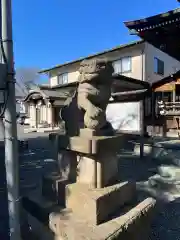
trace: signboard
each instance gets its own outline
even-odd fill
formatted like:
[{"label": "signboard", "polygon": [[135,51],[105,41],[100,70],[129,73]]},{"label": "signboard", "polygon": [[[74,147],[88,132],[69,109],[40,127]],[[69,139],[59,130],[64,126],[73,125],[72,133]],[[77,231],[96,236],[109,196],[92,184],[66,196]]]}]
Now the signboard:
[{"label": "signboard", "polygon": [[111,103],[107,106],[106,115],[108,121],[111,122],[112,125],[114,129],[118,131],[122,131],[139,132],[140,130],[140,102],[128,102],[126,103]]}]

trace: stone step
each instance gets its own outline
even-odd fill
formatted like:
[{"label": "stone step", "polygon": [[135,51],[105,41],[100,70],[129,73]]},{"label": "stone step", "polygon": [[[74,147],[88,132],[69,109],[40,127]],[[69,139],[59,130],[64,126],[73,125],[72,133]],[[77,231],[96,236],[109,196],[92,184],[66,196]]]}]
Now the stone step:
[{"label": "stone step", "polygon": [[97,189],[88,189],[86,184],[82,184],[76,183],[72,184],[68,184],[66,188],[66,206],[68,209],[72,209],[73,214],[82,219],[86,219],[87,222],[97,225],[107,220],[110,215],[114,213],[120,208],[127,204],[133,203],[136,198],[136,187],[134,183],[130,182],[122,182],[120,183],[103,188]]},{"label": "stone step", "polygon": [[60,211],[61,207],[56,204],[52,201],[48,200],[41,196],[41,194],[36,190],[34,191],[30,191],[28,195],[22,198],[22,205],[25,210],[45,224],[49,221],[49,213],[53,210],[55,210]]},{"label": "stone step", "polygon": [[147,195],[152,197],[160,201],[160,202],[167,203],[171,202],[175,200],[179,199],[180,195],[180,192],[169,192],[168,190],[159,188],[154,186],[151,186],[148,181],[145,182],[138,182],[137,185],[137,190],[141,193],[145,194],[145,197],[147,193]]},{"label": "stone step", "polygon": [[[164,164],[174,164],[180,167],[180,146],[179,141],[175,140],[177,141],[173,141],[155,142],[148,142],[150,143],[144,142],[144,156],[146,156],[150,157],[156,161],[157,162]],[[131,148],[134,150],[134,155],[140,156],[140,143],[138,142],[134,142],[134,147]]]},{"label": "stone step", "polygon": [[159,175],[163,177],[172,179],[173,180],[180,181],[180,167],[179,167],[172,165],[163,165],[159,167],[158,166],[158,171]]},{"label": "stone step", "polygon": [[[150,144],[144,144],[143,149],[144,147],[144,156],[151,155],[152,153],[152,145]],[[136,143],[134,147],[134,154],[138,156],[140,155],[140,143]]]},{"label": "stone step", "polygon": [[[29,238],[29,240],[54,240],[54,235],[51,230],[50,230],[48,226],[45,225],[40,221],[39,220],[28,213],[27,216],[28,214],[28,220],[31,226],[32,230],[33,237]],[[23,240],[28,240],[27,238]]]},{"label": "stone step", "polygon": [[52,230],[55,234],[55,240],[65,240],[69,239],[78,240],[90,239],[93,240],[122,239],[137,240],[141,239],[145,240],[149,239],[150,228],[153,215],[156,208],[156,202],[153,198],[148,198],[129,208],[124,211],[121,210],[113,217],[110,220],[98,225],[88,223],[86,218],[83,219],[79,218],[71,212],[65,209],[61,214],[53,213],[50,216],[50,220],[49,225]]},{"label": "stone step", "polygon": [[148,179],[151,181],[152,181],[152,185],[154,180],[155,183],[159,183],[172,184],[180,184],[180,181],[170,177],[164,177],[159,174],[156,174]]},{"label": "stone step", "polygon": [[46,199],[51,201],[63,207],[65,207],[65,189],[68,182],[67,179],[62,179],[60,175],[55,172],[47,175],[44,175],[42,181],[42,196]]},{"label": "stone step", "polygon": [[49,228],[49,216],[51,212],[55,212],[60,213],[63,209],[57,205],[53,202],[48,200],[43,197],[42,197],[40,192],[36,190],[37,191],[34,191],[30,192],[28,196],[22,198],[22,205],[24,210],[24,214],[26,214],[27,221],[29,226],[34,237],[30,239],[33,240],[54,240],[54,235],[50,229]]},{"label": "stone step", "polygon": [[58,212],[62,211],[60,207],[54,204],[54,202],[48,201],[44,198],[40,196],[40,194],[36,191],[32,192],[28,195],[30,196],[24,197],[22,199],[22,204],[24,211],[25,212],[28,224],[34,237],[33,239],[44,240],[53,240],[54,238],[52,233],[50,229],[49,228],[49,214],[53,211]]},{"label": "stone step", "polygon": [[[144,152],[144,156],[148,156],[154,159],[157,159],[162,160],[162,156],[163,157],[163,161],[169,159],[173,158],[172,157],[171,150],[172,152],[171,147],[167,147],[163,145],[164,144],[159,142],[157,143],[149,142],[151,143],[144,143],[143,146]],[[140,156],[140,143],[134,143],[134,147],[133,151],[134,155]],[[177,151],[175,148],[174,151]]]},{"label": "stone step", "polygon": [[155,175],[149,178],[148,183],[149,187],[150,187],[161,190],[169,192],[174,194],[179,193],[180,193],[180,181],[177,181],[171,178],[165,177],[163,177],[158,174]]},{"label": "stone step", "polygon": [[180,167],[180,158],[176,158],[176,157],[172,159],[172,163],[179,167]]}]

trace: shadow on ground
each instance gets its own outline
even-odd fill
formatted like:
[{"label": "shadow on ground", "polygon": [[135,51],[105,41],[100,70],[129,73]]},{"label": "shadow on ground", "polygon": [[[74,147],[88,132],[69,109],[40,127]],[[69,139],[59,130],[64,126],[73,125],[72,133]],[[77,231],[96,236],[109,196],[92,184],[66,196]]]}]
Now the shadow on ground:
[{"label": "shadow on ground", "polygon": [[[163,139],[157,140],[156,150],[156,157],[151,158],[148,154],[145,157],[141,158],[136,154],[134,152],[134,145],[139,143],[136,138],[130,142],[126,144],[126,148],[119,153],[119,171],[121,180],[127,180],[136,181],[138,191],[140,196],[152,196],[152,190],[151,192],[146,184],[149,178],[157,173],[158,167],[164,164],[168,165],[180,166],[180,144],[176,141],[167,141],[167,139]],[[21,195],[24,196],[31,191],[41,186],[42,175],[48,173],[55,171],[57,166],[55,161],[52,159],[53,154],[47,134],[46,136],[31,137],[24,139],[28,141],[28,149],[19,149],[20,177],[21,181],[20,182]],[[153,220],[152,227],[152,233],[149,240],[180,240],[180,200],[177,196],[173,199],[167,201],[162,194],[163,193],[156,188],[156,195],[153,195],[157,200],[157,207],[158,205],[157,213]],[[0,239],[4,240],[9,239],[8,234],[8,223],[7,200],[5,179],[4,150],[3,142],[0,142],[0,153],[1,157],[0,166],[0,202],[1,206],[0,221]]]},{"label": "shadow on ground", "polygon": [[148,181],[153,175],[157,174],[159,167],[166,165],[173,166],[179,168],[180,164],[180,142],[176,140],[170,141],[166,139],[164,140],[161,139],[156,142],[156,153],[152,158],[148,154],[142,158],[134,154],[134,147],[132,142],[128,144],[124,150],[119,155],[119,171],[121,180],[127,180],[136,181],[138,194],[140,197],[151,196],[157,199],[157,211],[152,223],[150,240],[180,240],[180,193],[175,195],[171,192],[172,193],[164,192],[162,188],[157,188],[157,186],[149,186]]},{"label": "shadow on ground", "polygon": [[[26,196],[29,192],[38,188],[41,186],[42,175],[45,173],[51,172],[55,170],[56,166],[55,162],[52,158],[52,152],[49,143],[48,136],[42,136],[38,137],[33,137],[20,140],[28,141],[28,148],[23,146],[22,144],[19,144],[19,162],[20,170],[19,168],[20,182],[20,196]],[[1,159],[0,164],[0,203],[1,207],[0,218],[0,239],[9,240],[8,231],[8,212],[7,199],[6,180],[5,161],[4,142],[0,140],[0,155]]]},{"label": "shadow on ground", "polygon": [[[119,171],[120,175],[119,177],[121,181],[129,180],[137,182],[137,189],[139,197],[152,196],[157,199],[157,212],[154,218],[152,223],[150,240],[180,240],[180,198],[176,196],[175,198],[172,193],[170,194],[171,198],[167,198],[167,195],[162,192],[161,189],[149,189],[149,185],[147,183],[150,177],[154,175],[158,172],[158,168],[164,164],[169,165],[179,166],[180,158],[180,146],[178,141],[170,141],[167,139],[157,139],[156,144],[156,149],[155,154],[152,158],[151,152],[142,158],[141,158],[136,154],[134,152],[134,145],[139,144],[138,140],[129,142],[126,146],[124,150],[119,153]],[[47,137],[39,137],[36,139],[29,139],[29,146],[31,150],[39,148],[41,149],[41,156],[37,157],[38,154],[36,149],[36,157],[33,157],[30,162],[30,156],[26,161],[28,165],[32,161],[34,163],[36,158],[41,159],[45,159],[38,163],[42,169],[38,172],[39,177],[44,173],[50,172],[55,170],[57,165],[51,159],[53,153],[50,149],[50,144]],[[48,153],[46,151],[49,149]],[[49,158],[49,161],[46,159]]]}]

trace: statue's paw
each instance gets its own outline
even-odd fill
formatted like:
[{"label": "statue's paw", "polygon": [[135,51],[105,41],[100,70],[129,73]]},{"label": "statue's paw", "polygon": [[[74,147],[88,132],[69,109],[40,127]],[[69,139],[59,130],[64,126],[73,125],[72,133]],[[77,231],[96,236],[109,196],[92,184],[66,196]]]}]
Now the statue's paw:
[{"label": "statue's paw", "polygon": [[86,111],[89,117],[95,119],[104,113],[104,111],[98,107],[95,106],[91,104],[92,105],[88,105],[90,106],[86,109]]},{"label": "statue's paw", "polygon": [[87,114],[85,114],[84,119],[84,123],[87,128],[94,129],[101,129],[106,123],[106,118],[104,112],[103,112],[100,114],[92,117],[92,114],[91,116]]}]

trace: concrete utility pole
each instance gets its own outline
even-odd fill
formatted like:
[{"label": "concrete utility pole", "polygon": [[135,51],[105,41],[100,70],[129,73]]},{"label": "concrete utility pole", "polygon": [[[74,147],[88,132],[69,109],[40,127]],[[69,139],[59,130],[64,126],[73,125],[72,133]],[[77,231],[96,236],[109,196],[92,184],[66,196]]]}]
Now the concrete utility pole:
[{"label": "concrete utility pole", "polygon": [[20,202],[19,195],[19,174],[18,151],[17,133],[16,116],[16,112],[15,89],[14,66],[13,52],[12,31],[12,19],[11,0],[1,0],[2,24],[2,39],[4,54],[4,62],[7,66],[7,79],[6,77],[7,90],[6,92],[8,97],[7,102],[5,113],[5,152],[6,174],[7,184],[8,198],[9,216],[10,238],[12,240],[20,240],[21,238],[20,234],[19,203]]}]

